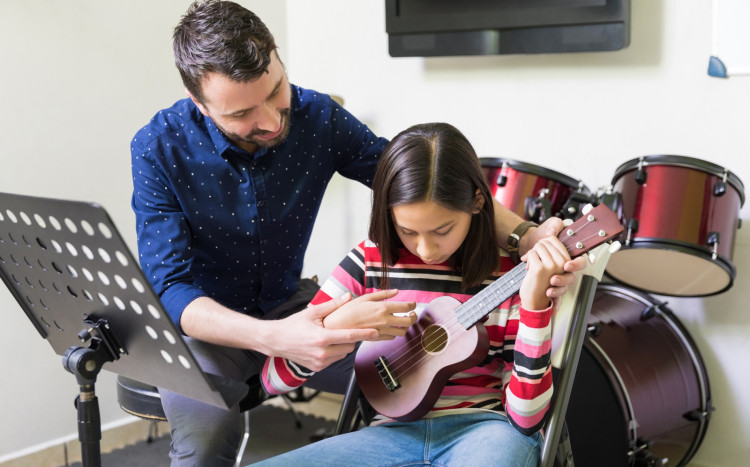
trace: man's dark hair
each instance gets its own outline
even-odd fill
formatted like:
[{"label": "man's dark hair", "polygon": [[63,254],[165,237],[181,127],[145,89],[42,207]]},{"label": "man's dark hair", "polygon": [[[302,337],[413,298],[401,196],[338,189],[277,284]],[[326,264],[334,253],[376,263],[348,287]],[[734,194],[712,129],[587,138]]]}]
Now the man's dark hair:
[{"label": "man's dark hair", "polygon": [[[476,153],[467,139],[459,130],[447,123],[427,123],[413,126],[399,133],[386,147],[379,161],[372,184],[373,200],[368,236],[378,247],[382,261],[381,281],[380,288],[388,288],[388,270],[398,259],[402,245],[395,228],[392,215],[392,207],[404,204],[432,201],[446,208],[472,214],[469,231],[462,245],[450,259],[452,267],[463,275],[462,286],[464,290],[479,285],[499,267],[498,245],[494,224],[494,212],[493,199]],[[485,199],[479,213],[473,214],[477,200],[477,194]]]},{"label": "man's dark hair", "polygon": [[267,71],[273,53],[277,47],[273,36],[264,23],[252,12],[234,2],[213,0],[198,0],[192,4],[175,29],[173,36],[173,47],[176,65],[186,88],[196,100],[203,103],[201,83],[207,73],[215,72],[220,73],[238,82],[254,80]]}]

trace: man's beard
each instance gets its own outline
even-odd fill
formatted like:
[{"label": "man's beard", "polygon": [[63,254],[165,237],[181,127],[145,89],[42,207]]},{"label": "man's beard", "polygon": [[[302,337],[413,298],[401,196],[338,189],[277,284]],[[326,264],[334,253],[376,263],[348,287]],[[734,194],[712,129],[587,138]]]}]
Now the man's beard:
[{"label": "man's beard", "polygon": [[269,148],[277,146],[283,142],[287,137],[289,133],[291,124],[290,118],[289,118],[291,109],[287,108],[279,112],[281,121],[280,124],[282,128],[281,133],[273,139],[269,140],[259,139],[255,137],[258,135],[264,135],[272,132],[261,130],[256,130],[244,136],[237,134],[228,132],[217,124],[217,128],[227,137],[231,140],[236,142],[240,141],[246,143],[252,144],[260,148]]}]

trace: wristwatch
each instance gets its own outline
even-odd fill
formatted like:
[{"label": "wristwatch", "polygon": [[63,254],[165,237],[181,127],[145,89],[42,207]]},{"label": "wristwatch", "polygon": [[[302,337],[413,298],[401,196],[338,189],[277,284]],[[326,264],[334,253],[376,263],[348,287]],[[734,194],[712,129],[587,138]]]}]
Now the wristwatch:
[{"label": "wristwatch", "polygon": [[507,250],[511,259],[516,263],[519,263],[519,245],[521,237],[532,227],[538,227],[537,223],[530,221],[524,221],[515,228],[513,232],[509,236],[507,242],[508,246]]}]

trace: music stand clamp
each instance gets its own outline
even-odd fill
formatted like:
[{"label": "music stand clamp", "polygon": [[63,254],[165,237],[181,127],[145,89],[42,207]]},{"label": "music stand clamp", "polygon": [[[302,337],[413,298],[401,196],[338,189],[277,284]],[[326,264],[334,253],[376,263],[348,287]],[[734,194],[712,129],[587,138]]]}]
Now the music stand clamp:
[{"label": "music stand clamp", "polygon": [[100,466],[101,425],[95,386],[101,368],[138,380],[226,409],[237,403],[247,390],[245,383],[219,382],[227,388],[220,393],[202,371],[143,274],[105,210],[97,204],[0,193],[0,276],[26,315],[41,335],[63,359],[64,368],[75,375],[80,388],[76,401],[83,466]]}]

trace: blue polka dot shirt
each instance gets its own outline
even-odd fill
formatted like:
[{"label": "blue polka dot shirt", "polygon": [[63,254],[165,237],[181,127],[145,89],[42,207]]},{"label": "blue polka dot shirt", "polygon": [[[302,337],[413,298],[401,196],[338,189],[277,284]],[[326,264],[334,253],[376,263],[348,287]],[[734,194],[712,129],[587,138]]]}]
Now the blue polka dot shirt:
[{"label": "blue polka dot shirt", "polygon": [[270,149],[259,148],[253,155],[236,146],[223,135],[208,117],[203,116],[190,99],[184,99],[159,112],[134,137],[131,144],[133,184],[132,207],[135,213],[140,266],[177,327],[182,311],[195,298],[207,296],[232,309],[256,316],[266,313],[285,301],[296,291],[312,229],[327,184],[335,172],[370,186],[377,161],[387,141],[374,135],[366,126],[326,95],[292,85],[292,105],[289,136],[282,144]]}]

